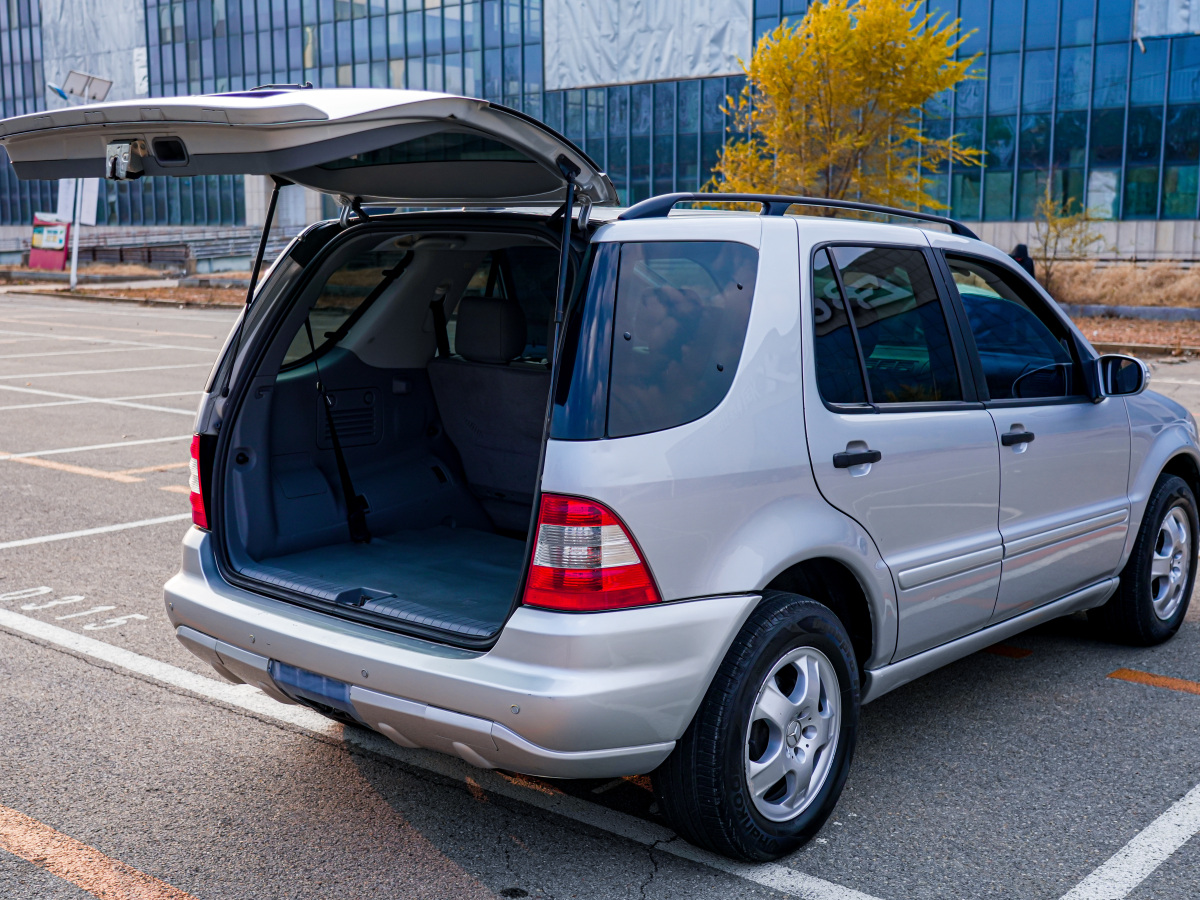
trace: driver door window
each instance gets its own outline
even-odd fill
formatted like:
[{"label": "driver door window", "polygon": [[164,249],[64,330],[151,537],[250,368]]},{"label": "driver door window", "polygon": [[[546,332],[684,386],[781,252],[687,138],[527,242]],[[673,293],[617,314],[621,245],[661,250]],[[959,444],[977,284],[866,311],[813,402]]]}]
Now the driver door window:
[{"label": "driver door window", "polygon": [[1069,335],[1060,322],[1046,311],[1040,300],[1013,275],[986,263],[970,258],[947,256],[947,264],[960,297],[981,362],[990,400],[1081,397],[1086,393]]}]

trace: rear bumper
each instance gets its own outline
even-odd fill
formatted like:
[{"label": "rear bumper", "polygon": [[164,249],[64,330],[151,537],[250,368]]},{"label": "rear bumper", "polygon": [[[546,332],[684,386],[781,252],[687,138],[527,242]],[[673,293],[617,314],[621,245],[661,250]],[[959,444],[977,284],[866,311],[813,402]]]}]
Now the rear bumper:
[{"label": "rear bumper", "polygon": [[228,679],[257,685],[274,698],[289,702],[268,674],[270,659],[305,669],[349,685],[349,700],[361,721],[401,745],[452,753],[475,765],[553,777],[611,777],[648,772],[664,760],[689,723],[731,641],[759,599],[753,595],[727,596],[596,614],[568,614],[521,608],[510,618],[495,646],[486,652],[467,651],[372,628],[235,588],[219,577],[209,535],[194,528],[185,535],[182,570],[165,585],[168,614],[182,643]]}]

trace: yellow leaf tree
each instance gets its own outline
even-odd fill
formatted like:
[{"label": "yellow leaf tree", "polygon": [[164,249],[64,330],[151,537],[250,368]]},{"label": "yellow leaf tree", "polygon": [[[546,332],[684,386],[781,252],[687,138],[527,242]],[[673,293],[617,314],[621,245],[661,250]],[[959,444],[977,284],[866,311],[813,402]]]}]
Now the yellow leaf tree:
[{"label": "yellow leaf tree", "polygon": [[960,34],[958,22],[919,14],[920,3],[904,0],[831,0],[813,3],[802,21],[792,27],[786,22],[760,39],[749,64],[742,63],[748,82],[740,96],[727,101],[734,137],[723,148],[708,188],[722,191],[797,194],[944,210],[945,205],[929,194],[930,176],[944,160],[978,166],[982,158],[981,150],[962,146],[956,134],[939,140],[921,131],[921,111],[932,98],[967,79],[976,57],[955,60],[955,54],[969,35]]}]

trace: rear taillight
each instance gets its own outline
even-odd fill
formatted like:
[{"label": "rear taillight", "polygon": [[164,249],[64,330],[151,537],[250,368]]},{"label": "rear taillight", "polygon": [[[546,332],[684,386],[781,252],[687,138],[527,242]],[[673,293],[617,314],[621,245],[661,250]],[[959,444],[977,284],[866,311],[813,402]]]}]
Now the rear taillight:
[{"label": "rear taillight", "polygon": [[207,516],[204,504],[200,475],[200,435],[194,434],[191,445],[189,468],[189,481],[190,499],[193,523],[200,528],[208,529]]},{"label": "rear taillight", "polygon": [[661,600],[648,568],[627,530],[609,510],[595,501],[554,495],[542,495],[535,548],[523,599],[526,605],[566,611],[598,611],[654,604]]}]

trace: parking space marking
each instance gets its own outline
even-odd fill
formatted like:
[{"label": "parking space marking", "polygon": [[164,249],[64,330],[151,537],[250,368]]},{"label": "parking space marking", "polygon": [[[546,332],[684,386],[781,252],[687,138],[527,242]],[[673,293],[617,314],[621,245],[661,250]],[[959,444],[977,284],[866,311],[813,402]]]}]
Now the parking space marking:
[{"label": "parking space marking", "polygon": [[133,475],[154,472],[162,472],[174,469],[182,468],[186,468],[190,466],[190,461],[186,461],[129,469],[120,471],[118,474],[127,475]]},{"label": "parking space marking", "polygon": [[9,610],[0,609],[0,629],[37,639],[213,701],[247,711],[260,718],[278,721],[316,734],[339,745],[395,759],[406,765],[429,771],[462,784],[470,779],[485,791],[519,801],[643,845],[805,900],[878,900],[870,895],[812,876],[781,863],[737,863],[690,845],[662,826],[549,789],[545,793],[490,770],[477,769],[460,760],[434,752],[402,749],[377,733],[353,728],[344,729],[307,708],[280,704],[252,686],[227,684]]},{"label": "parking space marking", "polygon": [[[58,392],[36,391],[26,388],[22,393],[33,393],[54,396],[67,396],[78,397],[78,399],[61,400],[24,404],[0,405],[0,411],[15,410],[24,410],[85,404],[92,403],[119,405],[126,405],[125,401],[130,401],[174,397],[199,396],[204,392],[195,390],[124,396],[112,398],[102,398],[88,397],[81,395],[63,395]],[[2,389],[14,390],[13,386],[0,386]]]},{"label": "parking space marking", "polygon": [[6,806],[0,806],[0,848],[31,863],[103,900],[196,900],[191,895],[103,853],[27,815]]},{"label": "parking space marking", "polygon": [[194,411],[162,406],[132,402],[116,398],[99,398],[31,388],[0,384],[0,390],[5,390],[13,392],[70,399],[74,402],[88,402],[144,410],[194,416]]},{"label": "parking space marking", "polygon": [[191,440],[193,435],[187,434],[167,437],[140,439],[90,445],[6,454],[0,454],[0,461],[32,457],[39,457],[114,448],[119,448],[149,444]]},{"label": "parking space marking", "polygon": [[54,351],[32,353],[0,355],[0,360],[35,358],[61,356],[72,356],[120,352],[128,352],[127,348],[119,347],[108,347],[88,350]]},{"label": "parking space marking", "polygon": [[0,295],[0,309],[7,303],[11,308],[7,311],[18,313],[17,317],[33,312],[61,315],[85,315],[102,316],[106,319],[120,317],[144,319],[151,318],[169,319],[177,322],[181,319],[192,319],[205,321],[234,320],[242,307],[241,302],[237,306],[183,309],[177,308],[165,311],[142,307],[132,311],[107,301],[92,300],[80,302],[74,305],[39,306],[31,304],[26,301]]},{"label": "parking space marking", "polygon": [[159,490],[170,492],[172,492],[190,495],[191,491],[188,486],[180,485],[168,485],[166,486],[160,486]]},{"label": "parking space marking", "polygon": [[[80,323],[57,322],[53,321],[48,322],[19,318],[8,318],[0,317],[0,322],[5,322],[11,324],[36,325],[51,327],[65,327],[146,335],[148,329],[126,328],[112,326],[92,325]],[[160,331],[155,329],[148,332],[152,335],[175,336],[212,340],[217,339],[217,335],[181,332]]]},{"label": "parking space marking", "polygon": [[96,337],[92,336],[62,335],[0,329],[0,334],[17,335],[29,340],[46,340],[69,341],[95,344],[100,343],[142,348],[199,351],[212,354],[215,348],[209,346],[204,347],[177,345]]},{"label": "parking space marking", "polygon": [[51,535],[0,542],[0,550],[53,542],[88,536],[108,533],[170,522],[175,522],[192,518],[191,513],[183,513],[126,523],[123,523]]},{"label": "parking space marking", "polygon": [[2,458],[14,462],[53,470],[71,474],[83,475],[123,483],[134,483],[141,482],[145,479],[117,472],[110,472],[93,468],[68,464],[33,456],[7,455]]},{"label": "parking space marking", "polygon": [[1182,692],[1200,695],[1200,683],[1192,681],[1133,670],[1121,668],[1107,675],[1109,678]]},{"label": "parking space marking", "polygon": [[1115,855],[1095,870],[1060,900],[1122,900],[1200,830],[1200,786],[1199,784],[1140,832]]},{"label": "parking space marking", "polygon": [[42,372],[0,375],[0,379],[8,379],[17,380],[35,378],[117,374],[135,372],[159,371],[203,367],[211,367],[212,363],[206,362],[197,363],[117,368],[112,369]]}]

